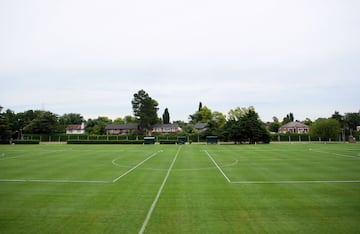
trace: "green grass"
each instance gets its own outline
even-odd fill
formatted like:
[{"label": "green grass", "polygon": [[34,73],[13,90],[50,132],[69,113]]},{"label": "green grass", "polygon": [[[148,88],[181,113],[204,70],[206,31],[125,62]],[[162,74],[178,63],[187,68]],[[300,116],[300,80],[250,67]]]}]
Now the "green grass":
[{"label": "green grass", "polygon": [[360,144],[271,144],[269,145],[170,145],[0,145],[0,233],[138,233],[143,226],[146,233],[360,233]]}]

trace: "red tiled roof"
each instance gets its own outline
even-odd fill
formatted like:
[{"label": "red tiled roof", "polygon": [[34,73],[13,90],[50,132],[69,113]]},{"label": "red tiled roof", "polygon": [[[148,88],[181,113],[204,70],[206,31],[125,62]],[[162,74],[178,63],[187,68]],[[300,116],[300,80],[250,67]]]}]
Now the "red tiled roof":
[{"label": "red tiled roof", "polygon": [[66,129],[67,130],[82,130],[82,125],[80,124],[74,124],[72,125],[68,125]]}]

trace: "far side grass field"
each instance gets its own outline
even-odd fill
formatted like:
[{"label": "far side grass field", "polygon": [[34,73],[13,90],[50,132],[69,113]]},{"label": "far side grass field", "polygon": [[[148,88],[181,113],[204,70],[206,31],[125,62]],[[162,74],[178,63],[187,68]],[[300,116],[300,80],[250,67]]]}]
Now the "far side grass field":
[{"label": "far side grass field", "polygon": [[360,233],[360,144],[271,144],[267,145],[69,145],[0,145],[0,233]]}]

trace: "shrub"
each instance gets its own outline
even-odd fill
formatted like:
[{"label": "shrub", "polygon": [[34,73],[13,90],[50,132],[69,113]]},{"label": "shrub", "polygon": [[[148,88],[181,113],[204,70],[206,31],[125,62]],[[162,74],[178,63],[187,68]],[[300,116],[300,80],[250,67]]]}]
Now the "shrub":
[{"label": "shrub", "polygon": [[145,142],[142,140],[118,140],[120,141],[114,140],[69,140],[68,139],[67,144],[142,144]]}]

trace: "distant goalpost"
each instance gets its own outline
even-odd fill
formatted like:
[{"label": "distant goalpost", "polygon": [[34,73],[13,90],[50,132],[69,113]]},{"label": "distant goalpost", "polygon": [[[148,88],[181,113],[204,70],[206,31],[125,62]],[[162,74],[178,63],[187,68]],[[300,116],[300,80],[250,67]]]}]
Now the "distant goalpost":
[{"label": "distant goalpost", "polygon": [[207,136],[206,139],[206,143],[209,144],[218,144],[219,142],[218,136]]}]

